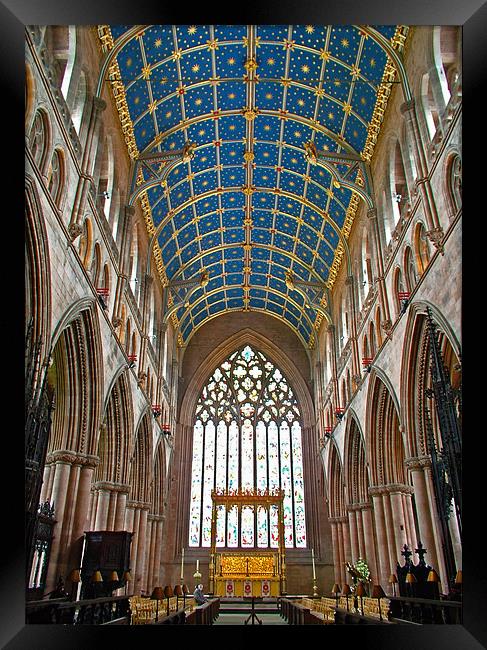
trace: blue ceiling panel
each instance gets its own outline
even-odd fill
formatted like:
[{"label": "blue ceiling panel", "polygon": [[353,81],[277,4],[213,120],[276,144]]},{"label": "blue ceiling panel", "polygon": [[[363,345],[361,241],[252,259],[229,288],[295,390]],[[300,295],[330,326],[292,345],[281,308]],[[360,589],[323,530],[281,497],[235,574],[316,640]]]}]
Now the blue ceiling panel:
[{"label": "blue ceiling panel", "polygon": [[[188,141],[196,146],[192,159],[173,168],[166,177],[167,189],[159,183],[146,192],[154,226],[169,220],[157,237],[169,281],[197,278],[204,267],[210,272],[210,283],[193,293],[189,315],[182,307],[177,313],[183,343],[190,338],[195,328],[212,316],[230,309],[246,309],[245,295],[250,296],[249,309],[266,310],[287,322],[307,344],[311,337],[317,312],[304,306],[302,295],[285,287],[285,273],[290,270],[301,281],[326,281],[340,237],[326,220],[326,214],[342,229],[352,194],[349,189],[335,187],[329,170],[307,161],[304,145],[312,141],[319,152],[363,152],[387,56],[374,39],[351,25],[260,25],[256,26],[154,25],[142,27],[116,55],[138,152],[162,154],[181,151]],[[115,44],[132,26],[119,25],[110,27]],[[389,41],[395,36],[396,26],[375,27]],[[340,165],[339,174],[349,169]]]},{"label": "blue ceiling panel", "polygon": [[[209,117],[205,119],[202,119],[197,122],[192,123],[187,129],[187,134],[188,140],[194,143],[197,147],[201,147],[205,145],[209,145],[213,146],[213,142],[216,138],[215,133],[215,126],[212,118]],[[205,170],[207,167],[205,164]]]}]

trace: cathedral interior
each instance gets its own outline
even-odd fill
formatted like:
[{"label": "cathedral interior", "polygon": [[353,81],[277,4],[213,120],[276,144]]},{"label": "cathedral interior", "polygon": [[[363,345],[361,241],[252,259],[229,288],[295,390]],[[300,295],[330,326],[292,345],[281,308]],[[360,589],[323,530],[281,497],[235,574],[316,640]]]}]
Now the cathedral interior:
[{"label": "cathedral interior", "polygon": [[[168,602],[201,583],[209,603],[241,598],[282,600],[280,614],[291,618],[306,610],[326,624],[331,598],[338,614],[367,618],[359,599],[379,601],[380,623],[407,620],[406,598],[450,604],[441,622],[459,622],[462,588],[462,270],[462,27],[455,26],[356,25],[29,25],[25,30],[25,168],[26,606],[36,623],[49,602],[111,599],[116,604],[143,600]],[[404,610],[381,611],[380,597]]]}]

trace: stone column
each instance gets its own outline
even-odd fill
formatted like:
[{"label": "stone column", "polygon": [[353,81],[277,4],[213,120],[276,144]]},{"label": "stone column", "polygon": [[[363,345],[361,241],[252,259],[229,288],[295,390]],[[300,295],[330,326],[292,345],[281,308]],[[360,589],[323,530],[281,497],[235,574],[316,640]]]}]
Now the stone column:
[{"label": "stone column", "polygon": [[375,253],[377,276],[378,298],[382,316],[382,326],[387,336],[392,326],[392,322],[390,312],[388,293],[385,284],[385,277],[382,247],[377,218],[377,211],[374,207],[367,212],[369,223],[369,229]]},{"label": "stone column", "polygon": [[161,558],[162,542],[163,526],[164,516],[158,516],[156,531],[155,556],[155,564],[154,575],[155,585],[159,586],[161,582]]},{"label": "stone column", "polygon": [[392,592],[388,583],[389,577],[395,570],[395,565],[390,566],[389,553],[386,531],[386,527],[382,497],[382,491],[380,487],[370,487],[368,491],[373,500],[373,514],[377,538],[377,551],[378,575],[380,583],[385,591],[389,588],[388,594]]},{"label": "stone column", "polygon": [[376,559],[376,552],[372,518],[371,509],[371,504],[367,504],[361,509],[365,544],[365,554],[371,575],[373,581],[378,581],[379,578]]},{"label": "stone column", "polygon": [[44,469],[43,480],[40,496],[40,503],[44,503],[48,499],[47,495],[51,494],[52,488],[52,479],[53,477],[52,466],[46,464]]},{"label": "stone column", "polygon": [[418,176],[416,183],[421,195],[421,200],[426,221],[428,225],[428,236],[436,247],[442,250],[440,242],[443,234],[429,178],[429,173],[426,155],[423,146],[416,114],[416,100],[413,98],[401,105],[401,111],[405,117],[406,126],[408,134],[408,138],[411,142],[413,146],[413,153],[417,170]]},{"label": "stone column", "polygon": [[110,491],[109,505],[108,509],[107,522],[107,530],[114,531],[114,524],[116,509],[117,500],[118,496],[116,491]]},{"label": "stone column", "polygon": [[331,381],[333,389],[333,395],[331,401],[334,408],[340,405],[340,398],[338,377],[337,368],[337,353],[335,335],[335,327],[332,323],[327,326],[328,340],[331,347]]},{"label": "stone column", "polygon": [[94,530],[94,526],[96,514],[97,506],[98,492],[91,488],[90,493],[90,499],[88,515],[88,526],[89,530]]},{"label": "stone column", "polygon": [[155,531],[154,522],[151,514],[148,514],[147,521],[146,547],[145,551],[146,559],[147,592],[150,593],[153,587],[153,561],[154,539],[154,533]]},{"label": "stone column", "polygon": [[342,531],[344,543],[344,561],[352,561],[351,544],[350,540],[350,536],[349,521],[347,516],[342,524]]},{"label": "stone column", "polygon": [[120,251],[120,272],[117,283],[113,313],[114,313],[113,323],[114,327],[118,327],[122,324],[121,319],[121,311],[125,289],[128,281],[130,253],[131,239],[135,209],[133,206],[126,205],[124,211],[123,230]]},{"label": "stone column", "polygon": [[136,581],[140,581],[140,590],[144,592],[147,588],[147,576],[146,572],[147,562],[147,551],[146,547],[147,527],[147,519],[149,508],[145,503],[144,506],[140,509],[139,532],[139,541],[137,549],[137,566]]},{"label": "stone column", "polygon": [[110,492],[107,490],[102,488],[98,488],[95,483],[95,488],[98,493],[98,497],[96,514],[95,519],[95,530],[107,530],[107,526],[108,510],[110,498]]},{"label": "stone column", "polygon": [[348,512],[349,523],[350,533],[351,557],[352,564],[355,564],[359,556],[359,550],[357,530],[355,512],[351,505],[347,506]]},{"label": "stone column", "polygon": [[443,589],[447,590],[449,583],[448,578],[448,574],[444,560],[442,538],[441,526],[437,510],[431,473],[431,466],[427,466],[424,470],[425,483],[427,498],[431,515],[432,528],[433,534],[433,541],[429,550],[422,539],[423,547],[427,548],[429,563],[432,564],[435,554],[438,562],[438,571]]},{"label": "stone column", "polygon": [[413,514],[412,503],[412,494],[402,494],[403,504],[403,510],[405,514],[406,522],[406,536],[408,547],[415,540],[419,539],[418,535],[415,530],[414,518]]},{"label": "stone column", "polygon": [[357,338],[357,318],[358,318],[355,292],[355,288],[354,275],[346,277],[346,284],[348,288],[349,301],[351,312],[350,316],[351,328],[350,337],[352,341],[352,375],[360,376],[362,370],[360,360],[360,356]]},{"label": "stone column", "polygon": [[339,583],[341,577],[341,573],[339,563],[340,562],[339,549],[337,530],[337,524],[333,517],[328,520],[330,521],[332,537],[332,542],[334,562],[334,579],[335,583]]},{"label": "stone column", "polygon": [[390,500],[390,495],[388,491],[384,491],[382,496],[386,526],[386,534],[388,542],[389,562],[390,568],[395,567],[397,562],[400,557],[400,551],[396,550],[395,545],[395,539],[393,525],[392,510]]},{"label": "stone column", "polygon": [[149,313],[151,289],[153,282],[153,276],[147,273],[144,277],[142,311],[142,329],[139,365],[140,368],[145,368],[146,364],[146,356],[147,344],[149,335],[147,330],[149,323]]},{"label": "stone column", "polygon": [[95,158],[93,145],[95,140],[95,134],[100,122],[100,114],[105,110],[106,106],[105,101],[97,97],[93,97],[88,127],[86,137],[81,166],[81,170],[73,206],[69,227],[69,231],[72,241],[82,232],[82,224],[85,211],[86,200],[90,182],[92,182],[91,174]]},{"label": "stone column", "polygon": [[67,490],[71,468],[71,464],[66,460],[57,460],[54,464],[54,477],[50,501],[54,508],[54,515],[56,521],[50,555],[50,559],[46,581],[46,592],[53,589],[59,576],[62,529],[65,513]]},{"label": "stone column", "polygon": [[136,563],[138,539],[138,528],[140,511],[135,507],[134,502],[128,500],[126,512],[127,524],[127,530],[133,532],[130,557],[130,564],[133,582],[133,591],[134,595],[138,595],[140,593],[139,586],[136,582]]},{"label": "stone column", "polygon": [[114,526],[114,530],[125,530],[125,519],[127,500],[128,493],[129,489],[128,486],[120,486],[120,489],[118,493],[115,513]]},{"label": "stone column", "polygon": [[79,567],[81,562],[82,545],[84,536],[84,532],[90,529],[89,522],[91,491],[91,487],[95,468],[99,461],[98,457],[86,455],[85,457],[78,457],[76,462],[79,467],[79,475],[77,483],[76,505],[74,510],[71,528],[68,541],[68,570]]},{"label": "stone column", "polygon": [[359,548],[359,554],[362,559],[365,559],[365,548],[364,537],[362,517],[360,508],[358,508],[355,513],[356,517]]},{"label": "stone column", "polygon": [[[411,540],[411,543],[421,541],[428,553],[427,558],[430,565],[437,570],[440,575],[440,578],[443,582],[443,577],[440,572],[440,565],[436,545],[435,533],[434,531],[431,505],[426,484],[425,469],[431,466],[431,462],[429,456],[407,458],[406,465],[410,472],[414,490],[419,530],[418,531],[418,540]],[[449,584],[445,581],[444,586]],[[438,548],[441,549],[441,542]]]},{"label": "stone column", "polygon": [[339,518],[339,520],[337,523],[337,532],[340,560],[339,566],[340,580],[339,584],[342,585],[344,581],[345,573],[345,559],[344,540],[343,529],[347,518]]},{"label": "stone column", "polygon": [[406,525],[406,519],[403,507],[403,502],[402,495],[406,492],[412,492],[412,489],[407,486],[397,486],[397,491],[393,488],[390,493],[390,499],[392,514],[395,543],[395,549],[398,560],[402,549],[407,542]]}]

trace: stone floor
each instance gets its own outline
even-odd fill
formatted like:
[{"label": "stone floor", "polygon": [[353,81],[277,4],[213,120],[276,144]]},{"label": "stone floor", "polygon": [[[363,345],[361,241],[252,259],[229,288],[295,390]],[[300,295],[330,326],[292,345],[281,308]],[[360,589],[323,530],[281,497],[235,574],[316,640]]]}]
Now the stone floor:
[{"label": "stone floor", "polygon": [[219,617],[215,620],[214,625],[287,625],[287,623],[279,614],[277,607],[277,601],[274,599],[265,599],[255,604],[254,619],[251,615],[251,604],[248,599],[221,599],[220,604]]}]

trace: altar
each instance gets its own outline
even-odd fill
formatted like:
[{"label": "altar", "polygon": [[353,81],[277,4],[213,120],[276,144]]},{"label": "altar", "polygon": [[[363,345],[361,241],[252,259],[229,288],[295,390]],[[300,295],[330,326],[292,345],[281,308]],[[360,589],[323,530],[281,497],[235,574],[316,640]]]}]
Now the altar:
[{"label": "altar", "polygon": [[215,585],[215,595],[223,597],[276,597],[280,595],[281,591],[280,587],[281,577],[278,552],[255,551],[251,554],[238,552],[225,552],[216,554],[216,568],[214,581]]},{"label": "altar", "polygon": [[[260,490],[238,489],[230,491],[212,490],[212,504],[211,539],[209,571],[209,592],[217,596],[224,597],[277,597],[286,593],[286,575],[283,506],[284,491],[280,490]],[[216,551],[216,529],[217,507],[222,505],[227,509],[235,507],[239,509],[245,506],[270,508],[277,505],[278,513],[278,545],[277,549],[263,548],[255,548]]]}]

